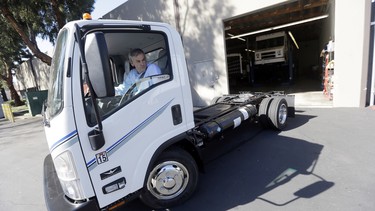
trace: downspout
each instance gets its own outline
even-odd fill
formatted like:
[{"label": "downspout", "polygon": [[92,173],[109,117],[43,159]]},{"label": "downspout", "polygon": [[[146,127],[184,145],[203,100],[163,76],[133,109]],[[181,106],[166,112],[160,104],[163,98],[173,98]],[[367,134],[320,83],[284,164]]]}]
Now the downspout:
[{"label": "downspout", "polygon": [[[375,5],[374,0],[372,0],[371,7],[371,13],[370,32],[370,43],[369,56],[372,57],[372,66],[370,67],[371,66],[368,67],[369,71],[368,70],[367,89],[367,93],[366,100],[369,100],[369,106],[371,106],[375,105],[374,101],[375,93],[375,45],[374,46],[375,38],[375,21],[373,15],[375,12]],[[371,58],[370,57],[369,60],[369,64],[371,60]],[[372,48],[372,53],[371,51]]]},{"label": "downspout", "polygon": [[[371,86],[369,87],[370,89],[370,99],[369,106],[375,105],[375,98],[374,100],[375,94],[375,70],[375,46],[373,43],[372,48],[372,61],[371,76]],[[371,22],[370,27],[375,31],[375,21]],[[372,41],[374,44],[375,40],[375,33],[373,33]],[[372,5],[372,9],[374,8]],[[374,12],[373,10],[372,13]],[[373,2],[372,4],[374,4]]]},{"label": "downspout", "polygon": [[[374,72],[375,68],[375,47],[373,47],[373,59],[372,57],[373,61],[372,64],[371,77],[370,98],[370,106],[373,105],[375,105],[374,101],[375,93],[375,70]],[[374,35],[373,39],[375,40],[375,32]]]},{"label": "downspout", "polygon": [[173,2],[174,6],[174,14],[175,18],[176,28],[180,35],[183,35],[180,33],[182,33],[180,25],[180,16],[179,7],[178,0],[174,0]]}]

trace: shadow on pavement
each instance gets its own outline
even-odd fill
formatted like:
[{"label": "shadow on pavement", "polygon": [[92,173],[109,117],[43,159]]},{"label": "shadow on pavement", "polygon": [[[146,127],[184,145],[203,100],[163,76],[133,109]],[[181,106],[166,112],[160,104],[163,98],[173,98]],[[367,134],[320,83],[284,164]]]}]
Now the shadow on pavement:
[{"label": "shadow on pavement", "polygon": [[[208,152],[211,161],[206,165],[205,173],[200,174],[200,180],[197,190],[190,200],[179,206],[168,209],[175,211],[206,210],[227,210],[250,203],[257,199],[262,200],[275,206],[283,206],[301,198],[311,198],[332,187],[335,183],[326,181],[321,177],[313,173],[315,165],[319,159],[323,146],[318,144],[299,139],[283,136],[272,130],[265,130],[253,124],[250,124],[235,130],[227,136],[228,138],[222,140],[225,144],[221,143],[211,149],[214,153]],[[291,182],[297,175],[314,175],[319,181],[305,187],[298,187],[294,192],[294,197],[289,199],[282,203],[277,203],[261,197],[262,195],[273,190],[278,187]],[[292,130],[304,124],[314,117],[305,115],[301,112],[296,112],[296,118],[289,119],[287,130]],[[119,210],[152,210],[141,203],[140,200],[134,200]],[[221,156],[215,156],[212,154],[221,154]],[[227,152],[223,154],[226,149]]]}]

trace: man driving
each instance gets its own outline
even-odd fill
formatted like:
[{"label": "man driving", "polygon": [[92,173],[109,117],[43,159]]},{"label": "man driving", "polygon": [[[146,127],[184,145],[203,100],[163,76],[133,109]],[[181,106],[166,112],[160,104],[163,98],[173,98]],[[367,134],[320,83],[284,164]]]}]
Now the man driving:
[{"label": "man driving", "polygon": [[145,54],[142,49],[137,48],[130,51],[129,56],[129,61],[130,63],[134,68],[129,71],[129,73],[123,83],[117,87],[116,88],[116,93],[122,95],[126,93],[131,86],[139,80],[143,78],[155,75],[157,75],[161,74],[161,71],[159,67],[155,64],[148,64],[146,58]]}]

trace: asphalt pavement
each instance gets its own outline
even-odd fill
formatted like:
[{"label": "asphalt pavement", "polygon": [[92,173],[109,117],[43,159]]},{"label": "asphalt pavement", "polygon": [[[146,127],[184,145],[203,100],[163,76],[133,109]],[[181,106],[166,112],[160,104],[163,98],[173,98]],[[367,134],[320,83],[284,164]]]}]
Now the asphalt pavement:
[{"label": "asphalt pavement", "polygon": [[25,210],[36,211],[41,211],[46,210],[44,199],[43,186],[43,166],[44,158],[48,153],[48,148],[43,129],[41,116],[32,117],[28,114],[21,116],[16,116],[14,124],[4,119],[0,119],[0,155],[1,159],[0,166],[0,210],[9,211],[21,211]]},{"label": "asphalt pavement", "polygon": [[[172,211],[211,210],[219,211],[230,210],[244,211],[253,210],[282,210],[295,211],[306,210],[339,211],[375,210],[375,169],[373,165],[375,161],[375,110],[368,108],[297,108],[296,117],[288,120],[287,128],[281,132],[266,130],[252,124],[237,129],[230,134],[210,154],[212,159],[206,166],[206,171],[200,174],[200,181],[194,195],[184,204],[168,209]],[[2,158],[0,176],[0,210],[16,211],[20,210],[41,211],[45,210],[43,192],[43,161],[48,152],[40,116],[33,117],[27,116],[17,117],[14,124],[0,118],[0,154]],[[120,208],[120,211],[151,210],[143,205],[138,199]]]}]

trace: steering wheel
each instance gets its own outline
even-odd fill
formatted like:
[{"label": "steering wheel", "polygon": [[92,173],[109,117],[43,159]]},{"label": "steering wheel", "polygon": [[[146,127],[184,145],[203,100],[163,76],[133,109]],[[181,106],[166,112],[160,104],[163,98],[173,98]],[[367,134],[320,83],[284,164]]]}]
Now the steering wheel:
[{"label": "steering wheel", "polygon": [[125,101],[133,97],[144,90],[148,89],[149,87],[153,85],[169,79],[170,79],[170,76],[168,75],[153,75],[151,76],[142,78],[133,84],[121,98],[120,102],[119,100],[119,105],[120,105]]},{"label": "steering wheel", "polygon": [[144,83],[151,80],[152,76],[148,77],[146,77],[139,80],[132,85],[122,97],[119,103],[119,105],[124,101],[125,101],[136,95],[140,92],[148,88],[151,85],[148,83]]},{"label": "steering wheel", "polygon": [[136,91],[137,83],[139,82],[137,82],[133,84],[121,98],[119,102],[119,106],[120,105],[124,102],[122,101],[125,101],[132,97],[136,94],[135,89]]}]

